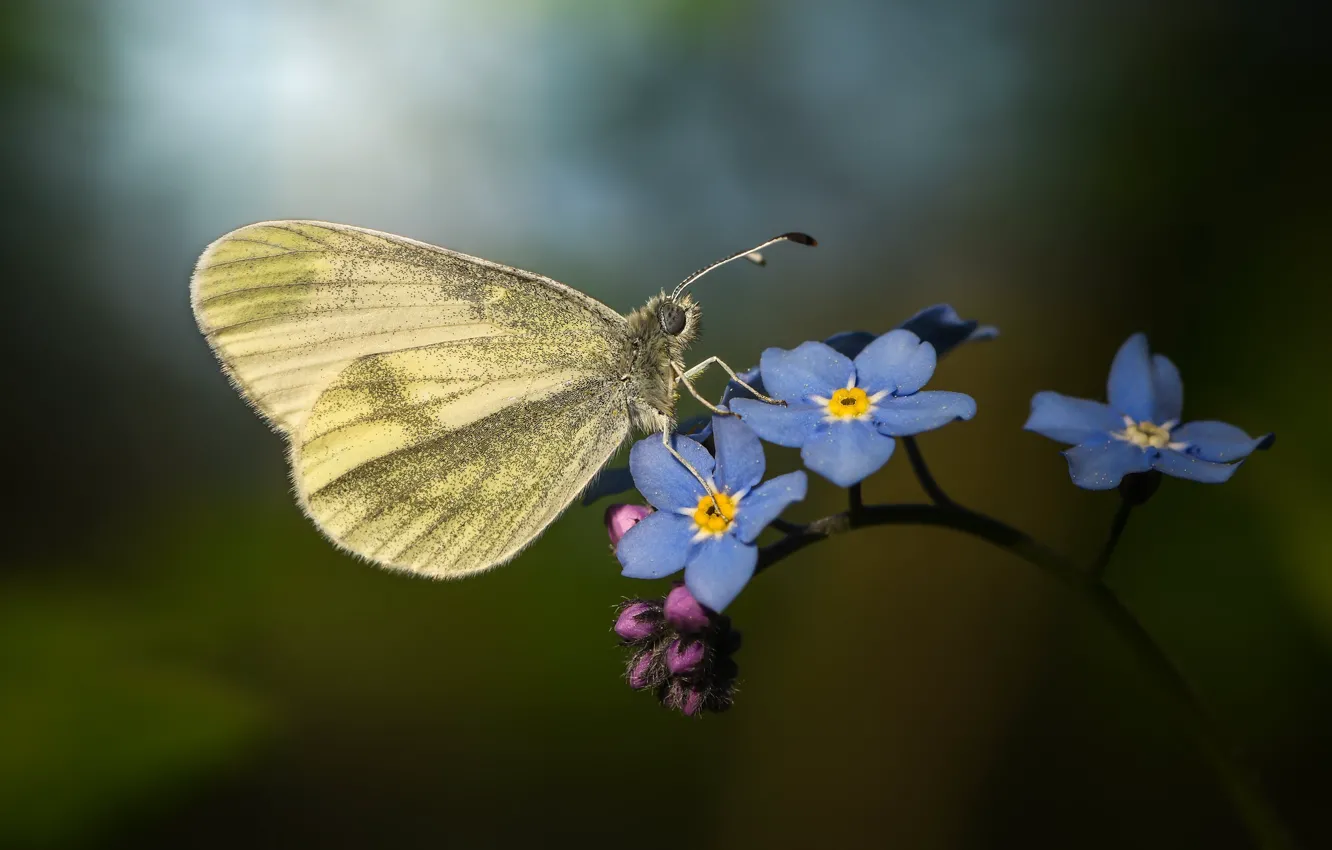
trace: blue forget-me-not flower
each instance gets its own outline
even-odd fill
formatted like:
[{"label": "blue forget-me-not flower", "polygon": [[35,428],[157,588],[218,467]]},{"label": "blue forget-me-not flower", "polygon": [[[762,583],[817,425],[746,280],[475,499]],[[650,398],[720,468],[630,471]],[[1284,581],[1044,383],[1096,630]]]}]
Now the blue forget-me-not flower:
[{"label": "blue forget-me-not flower", "polygon": [[894,451],[895,437],[910,436],[937,428],[956,419],[971,419],[977,410],[973,398],[957,392],[920,391],[933,374],[937,358],[935,348],[910,331],[899,328],[871,341],[852,359],[823,342],[807,342],[792,350],[770,348],[761,355],[760,371],[766,393],[786,403],[785,407],[750,399],[734,398],[728,405],[765,440],[779,445],[801,448],[804,465],[842,487],[856,484],[883,466]]},{"label": "blue forget-me-not flower", "polygon": [[1120,348],[1111,366],[1107,390],[1108,404],[1070,397],[1048,391],[1037,393],[1032,400],[1031,414],[1024,427],[1049,438],[1074,445],[1064,452],[1074,484],[1087,489],[1100,490],[1115,488],[1126,475],[1154,470],[1176,477],[1208,483],[1219,483],[1230,479],[1242,460],[1255,450],[1268,448],[1275,440],[1272,434],[1254,438],[1235,426],[1216,421],[1199,421],[1180,425],[1183,397],[1182,381],[1177,367],[1163,355],[1151,356],[1145,334],[1132,335]]},{"label": "blue forget-me-not flower", "polygon": [[[922,341],[933,345],[938,360],[964,342],[988,340],[998,336],[998,329],[993,326],[982,325],[976,320],[963,319],[950,304],[938,304],[922,310],[900,324],[897,328],[915,333]],[[854,358],[878,336],[867,331],[848,331],[836,334],[823,341],[830,347],[849,358]],[[759,366],[755,366],[739,374],[740,379],[758,391],[766,393]],[[725,407],[732,398],[753,398],[752,394],[733,381],[728,384],[721,401]]]},{"label": "blue forget-me-not flower", "polygon": [[[950,304],[939,304],[921,310],[899,325],[898,329],[909,330],[934,347],[938,359],[965,342],[988,340],[998,336],[998,329],[971,319],[963,319]],[[632,477],[628,468],[609,468],[602,473],[585,492],[582,500],[585,505],[604,497],[633,489]],[[825,340],[825,344],[849,358],[855,358],[878,335],[863,331],[839,332]],[[711,435],[711,417],[701,416],[682,421],[677,431],[704,443]],[[755,397],[747,390],[732,380],[727,385],[719,404],[726,409],[732,399]],[[761,393],[766,393],[759,365],[738,374],[740,379]]]},{"label": "blue forget-me-not flower", "polygon": [[666,448],[657,436],[636,443],[630,452],[630,468],[635,485],[656,511],[626,530],[615,551],[627,577],[659,578],[685,569],[685,582],[695,599],[715,611],[722,611],[740,592],[753,574],[759,557],[755,539],[790,504],[804,498],[808,480],[803,472],[788,473],[761,484],[766,462],[759,439],[749,427],[735,417],[716,417],[712,424],[716,457],[690,438],[674,434],[671,445],[715,490],[712,495]]}]

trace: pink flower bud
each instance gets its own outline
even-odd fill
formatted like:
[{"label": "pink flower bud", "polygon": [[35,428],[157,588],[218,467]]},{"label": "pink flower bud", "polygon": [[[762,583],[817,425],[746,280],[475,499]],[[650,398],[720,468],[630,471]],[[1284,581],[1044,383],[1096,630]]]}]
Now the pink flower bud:
[{"label": "pink flower bud", "polygon": [[624,640],[630,642],[640,641],[653,636],[661,625],[662,618],[661,605],[641,600],[627,603],[621,610],[614,626],[615,633]]},{"label": "pink flower bud", "polygon": [[704,695],[701,691],[691,688],[687,693],[680,708],[683,714],[687,716],[694,716],[700,713],[704,706]]},{"label": "pink flower bud", "polygon": [[673,588],[666,597],[664,607],[666,620],[671,627],[683,634],[702,632],[709,627],[711,621],[707,611],[693,596],[685,585],[681,584]]},{"label": "pink flower bud", "polygon": [[661,683],[664,676],[664,672],[658,663],[658,659],[652,651],[646,650],[635,657],[631,662],[627,677],[630,687],[637,690],[656,686]]},{"label": "pink flower bud", "polygon": [[688,716],[696,716],[700,714],[707,708],[707,691],[704,686],[692,684],[682,680],[676,679],[671,681],[661,694],[662,703],[667,707],[677,710]]},{"label": "pink flower bud", "polygon": [[706,643],[701,640],[687,640],[677,639],[670,644],[665,653],[666,663],[671,675],[686,675],[696,671],[704,661],[706,656]]},{"label": "pink flower bud", "polygon": [[623,504],[614,504],[607,508],[604,518],[612,546],[616,546],[627,531],[644,518],[653,512],[652,508],[646,506]]}]

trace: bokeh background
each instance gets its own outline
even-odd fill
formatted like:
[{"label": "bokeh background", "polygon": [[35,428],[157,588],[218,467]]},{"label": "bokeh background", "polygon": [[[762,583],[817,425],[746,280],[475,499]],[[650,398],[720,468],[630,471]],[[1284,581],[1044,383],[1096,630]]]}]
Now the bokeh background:
[{"label": "bokeh background", "polygon": [[[539,846],[1248,847],[1247,838],[1172,707],[1090,609],[1045,576],[982,543],[937,529],[877,529],[808,549],[755,581],[730,611],[746,637],[736,709],[694,722],[625,687],[609,621],[618,599],[665,588],[618,577],[596,507],[573,509],[517,563],[478,579],[441,585],[381,572],[335,552],[290,501],[282,445],[231,391],[195,328],[186,299],[191,264],[210,239],[252,220],[312,216],[382,229],[543,272],[626,311],[707,261],[788,228],[814,233],[820,249],[773,248],[767,270],[731,267],[699,285],[709,327],[696,351],[747,366],[762,349],[856,328],[884,331],[920,307],[946,300],[1004,334],[950,355],[933,384],[976,396],[979,418],[921,438],[937,474],[954,496],[1084,558],[1099,549],[1116,497],[1075,490],[1054,444],[1020,430],[1031,394],[1044,388],[1098,398],[1115,347],[1140,329],[1184,371],[1187,418],[1220,418],[1281,439],[1222,488],[1170,481],[1130,525],[1109,580],[1201,692],[1276,806],[1308,847],[1332,846],[1332,559],[1326,381],[1332,252],[1328,26],[1319,4],[1121,0],[829,0],[361,2],[6,0],[0,22],[3,213],[6,535],[0,579],[0,847]],[[875,501],[919,498],[901,457],[868,485]],[[822,482],[796,517],[838,509],[837,492]]]}]

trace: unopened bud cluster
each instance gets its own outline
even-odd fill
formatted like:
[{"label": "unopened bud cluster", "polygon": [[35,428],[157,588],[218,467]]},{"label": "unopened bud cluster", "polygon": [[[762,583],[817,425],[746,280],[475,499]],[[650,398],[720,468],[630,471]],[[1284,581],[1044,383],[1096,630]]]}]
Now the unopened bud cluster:
[{"label": "unopened bud cluster", "polygon": [[740,634],[731,628],[729,618],[709,611],[696,600],[684,584],[675,586],[663,600],[627,600],[618,610],[614,631],[632,652],[625,672],[629,686],[637,690],[654,690],[662,704],[690,716],[727,710],[732,704],[737,668],[731,656],[740,646]]}]

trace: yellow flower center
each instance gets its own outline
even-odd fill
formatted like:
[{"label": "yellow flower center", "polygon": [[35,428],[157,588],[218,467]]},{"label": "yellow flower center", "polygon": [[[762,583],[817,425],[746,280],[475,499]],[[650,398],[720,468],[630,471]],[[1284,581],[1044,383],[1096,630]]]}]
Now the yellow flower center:
[{"label": "yellow flower center", "polygon": [[1127,422],[1124,430],[1115,435],[1142,448],[1167,448],[1170,444],[1170,424],[1158,426],[1148,420],[1135,423]]},{"label": "yellow flower center", "polygon": [[712,534],[720,534],[726,530],[736,513],[735,501],[726,493],[719,492],[715,494],[716,505],[712,496],[705,495],[699,499],[693,518],[700,531]]},{"label": "yellow flower center", "polygon": [[870,407],[870,401],[865,391],[859,387],[837,389],[827,403],[829,417],[859,417],[864,415]]}]

